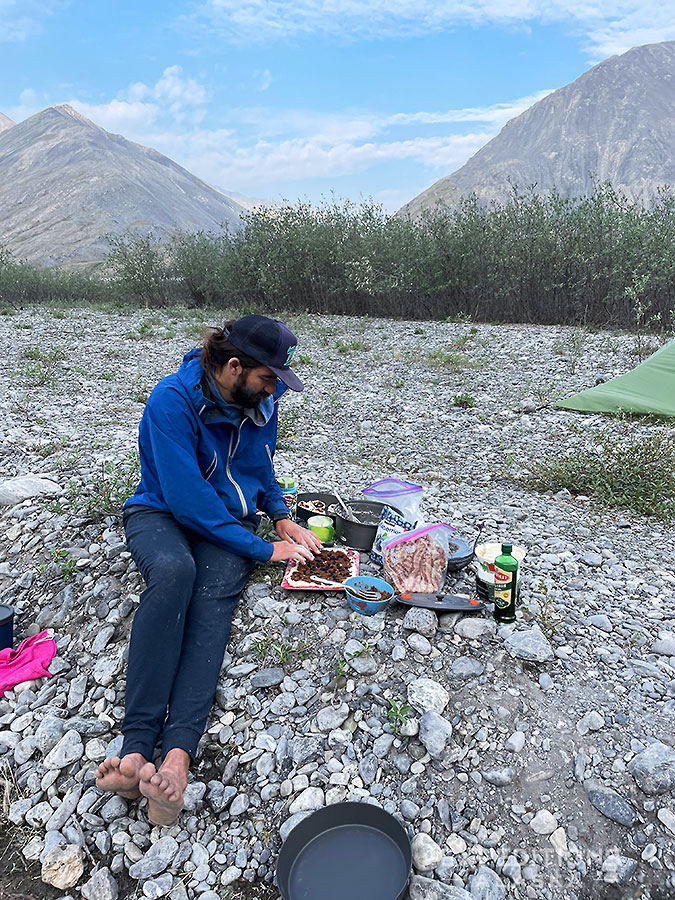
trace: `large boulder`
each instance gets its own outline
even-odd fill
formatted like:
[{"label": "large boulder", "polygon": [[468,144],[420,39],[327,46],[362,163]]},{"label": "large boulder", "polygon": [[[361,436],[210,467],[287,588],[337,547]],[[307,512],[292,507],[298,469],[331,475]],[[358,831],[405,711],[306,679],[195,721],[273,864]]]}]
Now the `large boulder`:
[{"label": "large boulder", "polygon": [[47,495],[57,495],[62,493],[62,488],[55,481],[36,475],[28,475],[18,476],[0,481],[0,506],[13,506],[25,500]]},{"label": "large boulder", "polygon": [[637,754],[627,767],[629,771],[642,791],[648,795],[659,795],[675,788],[675,750],[656,740],[644,750]]}]

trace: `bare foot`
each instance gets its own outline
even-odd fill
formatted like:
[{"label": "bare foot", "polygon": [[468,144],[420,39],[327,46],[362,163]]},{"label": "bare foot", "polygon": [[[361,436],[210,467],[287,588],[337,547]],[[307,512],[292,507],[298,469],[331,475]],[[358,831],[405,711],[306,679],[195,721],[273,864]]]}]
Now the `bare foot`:
[{"label": "bare foot", "polygon": [[96,771],[96,784],[101,790],[114,792],[127,799],[135,799],[142,795],[139,789],[140,770],[148,761],[139,753],[126,754],[123,758],[115,757],[104,760],[98,767]]},{"label": "bare foot", "polygon": [[152,763],[145,763],[140,772],[139,787],[141,794],[149,799],[148,818],[152,824],[167,826],[175,822],[183,807],[183,794],[187,784],[187,775],[190,759],[187,753],[179,749],[172,749],[167,754],[158,771]]}]

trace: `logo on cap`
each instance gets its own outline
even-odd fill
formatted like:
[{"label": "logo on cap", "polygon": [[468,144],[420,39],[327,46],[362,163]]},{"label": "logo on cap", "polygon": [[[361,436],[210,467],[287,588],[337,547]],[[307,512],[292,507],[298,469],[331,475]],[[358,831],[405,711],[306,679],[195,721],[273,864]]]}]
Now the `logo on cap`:
[{"label": "logo on cap", "polygon": [[285,363],[283,364],[287,367],[290,366],[293,356],[297,346],[296,344],[289,346]]}]

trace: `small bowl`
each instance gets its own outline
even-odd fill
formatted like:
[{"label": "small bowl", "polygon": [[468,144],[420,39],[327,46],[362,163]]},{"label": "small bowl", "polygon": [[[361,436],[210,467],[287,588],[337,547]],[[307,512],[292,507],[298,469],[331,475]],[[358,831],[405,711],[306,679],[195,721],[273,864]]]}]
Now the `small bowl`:
[{"label": "small bowl", "polygon": [[455,544],[458,548],[449,554],[447,569],[450,573],[457,572],[468,565],[473,559],[473,551],[471,546],[463,539],[456,535],[452,535],[449,539],[450,544]]},{"label": "small bowl", "polygon": [[[366,575],[358,575],[346,579],[344,583],[346,596],[352,609],[360,614],[371,616],[385,608],[394,596],[395,591],[391,584],[380,578]],[[389,593],[387,597],[381,600],[366,600],[350,592],[350,587],[365,590],[372,589]]]}]

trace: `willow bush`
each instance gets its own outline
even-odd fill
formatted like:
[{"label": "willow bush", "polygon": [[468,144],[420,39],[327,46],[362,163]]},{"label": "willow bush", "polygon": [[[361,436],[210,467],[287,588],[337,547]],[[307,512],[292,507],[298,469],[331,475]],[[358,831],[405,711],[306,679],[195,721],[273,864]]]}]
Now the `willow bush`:
[{"label": "willow bush", "polygon": [[608,185],[598,185],[591,196],[578,199],[513,191],[508,203],[483,206],[472,196],[452,209],[439,207],[426,213],[420,221],[385,214],[376,204],[327,202],[317,207],[305,203],[250,212],[239,232],[174,236],[172,277],[187,287],[193,304],[211,303],[248,309],[291,310],[428,319],[463,317],[486,321],[576,324],[623,328],[672,327],[675,292],[675,197],[663,192],[647,207],[629,200]]},{"label": "willow bush", "polygon": [[238,231],[177,233],[163,245],[149,235],[116,237],[107,264],[107,278],[99,280],[27,266],[0,252],[0,301],[20,304],[60,296],[122,296],[148,307],[175,303],[266,311],[299,311],[421,319],[469,318],[484,321],[580,325],[629,329],[672,328],[675,293],[675,196],[665,190],[646,205],[630,200],[607,184],[601,184],[588,197],[574,198],[514,190],[506,203],[485,205],[470,196],[451,209],[439,206],[415,221],[386,213],[372,201],[356,204],[330,199],[316,206],[301,202],[247,213]]},{"label": "willow bush", "polygon": [[101,279],[87,274],[31,265],[22,260],[17,259],[10,251],[0,245],[0,309],[7,310],[18,309],[34,303],[47,304],[109,303],[118,300],[119,290],[117,286]]}]

